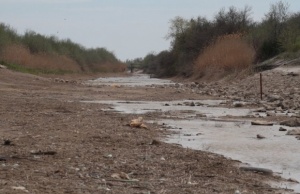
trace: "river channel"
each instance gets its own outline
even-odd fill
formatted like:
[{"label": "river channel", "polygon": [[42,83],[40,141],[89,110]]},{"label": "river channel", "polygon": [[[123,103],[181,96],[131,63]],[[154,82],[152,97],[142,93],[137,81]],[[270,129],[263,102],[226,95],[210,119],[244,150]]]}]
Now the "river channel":
[{"label": "river channel", "polygon": [[[108,109],[105,111],[116,111],[122,113],[126,113],[142,115],[148,112],[160,112],[163,117],[150,122],[154,122],[167,127],[177,133],[168,137],[164,142],[180,144],[184,147],[216,153],[232,159],[241,161],[246,166],[258,167],[272,169],[277,174],[287,179],[292,179],[300,182],[300,164],[299,141],[292,136],[285,135],[285,132],[279,131],[280,125],[266,126],[251,125],[251,120],[240,117],[254,115],[253,110],[244,108],[225,108],[220,105],[225,101],[219,100],[189,100],[183,99],[175,101],[116,101],[83,101],[87,103],[95,103],[110,104],[113,109]],[[147,75],[139,74],[131,77],[105,78],[101,78],[87,82],[87,84],[96,85],[110,85],[117,84],[126,87],[141,87],[157,85],[176,84],[168,80],[152,79]],[[284,182],[277,186],[294,189],[296,192],[300,192],[300,184],[288,182]],[[235,116],[236,119],[226,119],[227,115]],[[257,134],[264,136],[264,139],[257,139]],[[292,128],[285,127],[287,130]]]}]

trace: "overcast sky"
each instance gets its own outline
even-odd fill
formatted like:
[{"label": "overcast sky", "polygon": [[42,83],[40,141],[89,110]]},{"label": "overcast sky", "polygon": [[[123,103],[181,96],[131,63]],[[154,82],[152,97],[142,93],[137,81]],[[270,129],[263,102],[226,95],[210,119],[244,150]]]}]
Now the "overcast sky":
[{"label": "overcast sky", "polygon": [[[169,40],[165,40],[169,27],[169,21],[176,16],[180,16],[188,19],[199,16],[204,16],[210,19],[222,8],[227,8],[233,6],[242,9],[246,5],[252,7],[252,19],[258,21],[268,12],[270,5],[277,2],[276,0],[0,0],[0,22],[9,25],[16,30],[19,34],[23,34],[27,30],[31,30],[44,35],[54,35],[61,39],[67,38],[88,48],[103,47],[114,52],[117,57],[122,60],[131,59],[144,56],[151,52],[157,53],[163,50],[169,49],[170,45]],[[300,0],[285,0],[290,6],[290,11],[295,12],[300,11]]]}]

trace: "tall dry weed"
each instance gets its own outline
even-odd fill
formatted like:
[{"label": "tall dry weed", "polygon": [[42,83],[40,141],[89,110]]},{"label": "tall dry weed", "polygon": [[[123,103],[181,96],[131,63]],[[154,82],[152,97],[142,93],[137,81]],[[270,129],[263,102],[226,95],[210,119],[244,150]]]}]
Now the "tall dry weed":
[{"label": "tall dry weed", "polygon": [[80,66],[72,59],[66,56],[54,54],[48,54],[42,53],[34,54],[30,53],[29,49],[26,48],[20,45],[10,45],[3,49],[1,53],[1,59],[9,63],[12,63],[21,65],[25,67],[32,68],[47,70],[60,70],[72,72],[79,72],[80,70]]},{"label": "tall dry weed", "polygon": [[95,71],[108,73],[109,72],[124,72],[126,70],[127,66],[125,64],[121,63],[111,63],[107,62],[103,64],[98,64],[93,66],[96,66],[94,67]]},{"label": "tall dry weed", "polygon": [[244,40],[241,34],[234,34],[230,35],[220,36],[217,40],[203,50],[200,54],[195,62],[194,69],[194,74],[198,77],[210,76],[208,77],[219,75],[223,76],[233,72],[241,71],[250,68],[255,58],[255,51],[253,47]]}]

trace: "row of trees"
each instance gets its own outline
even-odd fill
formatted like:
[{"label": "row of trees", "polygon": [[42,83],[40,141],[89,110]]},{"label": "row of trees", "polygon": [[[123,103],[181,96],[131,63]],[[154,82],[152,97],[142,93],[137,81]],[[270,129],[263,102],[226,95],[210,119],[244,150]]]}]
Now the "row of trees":
[{"label": "row of trees", "polygon": [[181,17],[176,17],[170,21],[170,28],[167,38],[171,40],[171,46],[170,50],[163,51],[157,54],[151,53],[146,56],[142,59],[130,61],[129,62],[133,63],[137,62],[146,72],[160,76],[169,76],[180,75],[189,76],[193,74],[195,61],[207,47],[217,41],[218,37],[227,36],[231,34],[237,35],[247,41],[255,51],[255,62],[263,61],[284,52],[296,52],[300,50],[300,12],[296,13],[289,13],[288,4],[281,2],[271,5],[269,11],[260,22],[254,22],[251,17],[251,8],[247,6],[240,10],[232,6],[228,10],[222,9],[216,14],[212,20],[209,20],[204,17],[195,18],[188,20]]},{"label": "row of trees", "polygon": [[[112,52],[110,52],[104,48],[98,48],[88,49],[68,39],[66,40],[60,40],[54,36],[46,36],[36,33],[32,31],[28,31],[23,35],[17,34],[15,30],[8,26],[4,24],[0,24],[0,62],[4,59],[9,60],[2,55],[7,47],[14,45],[21,46],[29,51],[33,55],[43,54],[50,55],[53,57],[58,56],[65,56],[71,59],[77,63],[82,71],[92,71],[94,72],[103,69],[103,65],[115,65],[113,64],[121,65],[121,63]],[[10,61],[5,61],[4,62],[10,63]],[[123,64],[123,69],[125,67]],[[101,66],[101,68],[97,67]]]}]

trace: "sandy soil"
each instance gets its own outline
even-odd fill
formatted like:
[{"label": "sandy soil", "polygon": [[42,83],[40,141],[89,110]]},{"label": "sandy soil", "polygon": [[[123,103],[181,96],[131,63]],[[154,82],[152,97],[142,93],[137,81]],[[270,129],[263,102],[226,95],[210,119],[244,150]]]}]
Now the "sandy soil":
[{"label": "sandy soil", "polygon": [[[278,177],[239,170],[238,166],[239,162],[227,159],[222,156],[206,152],[185,149],[177,145],[162,143],[162,138],[170,133],[153,124],[147,129],[136,129],[126,125],[137,115],[123,115],[111,112],[101,111],[108,105],[81,103],[80,100],[127,100],[165,100],[188,99],[204,99],[208,97],[188,89],[184,92],[179,92],[175,87],[137,88],[102,86],[87,86],[80,83],[88,77],[70,77],[68,82],[62,82],[58,79],[41,77],[13,72],[0,68],[0,133],[1,137],[0,162],[0,193],[114,193],[159,194],[170,193],[174,194],[195,193],[226,193],[233,194],[237,189],[242,193],[285,193],[289,191],[272,188],[265,181],[279,181]],[[155,119],[155,114],[146,114],[143,119],[148,120]]]}]

